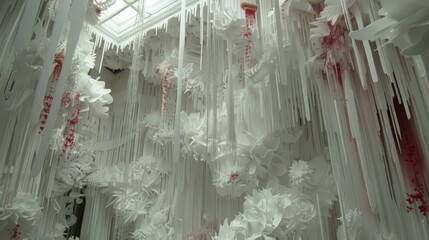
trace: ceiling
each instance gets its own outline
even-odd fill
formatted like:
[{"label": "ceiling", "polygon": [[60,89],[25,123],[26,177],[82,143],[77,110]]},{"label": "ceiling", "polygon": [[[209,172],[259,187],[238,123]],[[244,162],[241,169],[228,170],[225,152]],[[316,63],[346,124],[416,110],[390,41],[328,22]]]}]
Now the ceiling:
[{"label": "ceiling", "polygon": [[[116,0],[116,2],[109,8],[101,13],[101,16],[98,24],[93,27],[93,31],[103,37],[107,41],[117,46],[123,46],[131,42],[138,28],[136,23],[139,0]],[[181,0],[145,0],[144,21],[144,29],[150,29],[169,17],[177,15],[180,11],[181,5]],[[197,3],[197,0],[187,0],[187,6]]]}]

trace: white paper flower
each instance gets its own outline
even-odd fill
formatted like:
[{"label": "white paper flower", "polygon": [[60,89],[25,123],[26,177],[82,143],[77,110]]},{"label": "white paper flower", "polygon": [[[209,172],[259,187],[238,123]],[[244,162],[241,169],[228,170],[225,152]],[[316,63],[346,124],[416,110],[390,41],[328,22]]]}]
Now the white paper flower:
[{"label": "white paper flower", "polygon": [[99,80],[99,78],[95,79],[92,78],[86,74],[83,73],[79,75],[78,84],[78,91],[80,94],[80,98],[79,98],[82,103],[81,112],[89,110],[96,116],[103,117],[108,117],[107,111],[110,109],[104,105],[113,103],[113,99],[110,94],[111,90],[109,89],[105,89],[105,82]]},{"label": "white paper flower", "polygon": [[[249,149],[249,153],[252,160],[252,164],[255,169],[255,174],[262,178],[266,178],[269,176],[281,176],[285,174],[287,170],[286,161],[279,155],[275,152],[279,149],[281,139],[280,135],[268,134],[258,139],[248,134],[239,136],[239,148]],[[246,142],[249,144],[247,146]]]},{"label": "white paper flower", "polygon": [[429,4],[426,0],[417,0],[415,1],[381,1],[383,8],[379,9],[379,14],[383,17],[367,25],[364,29],[351,32],[350,37],[359,40],[369,40],[373,41],[377,39],[385,39],[402,49],[402,54],[407,55],[418,55],[429,49],[429,47],[427,43],[429,39]]},{"label": "white paper flower", "polygon": [[[238,134],[235,149],[231,151],[232,146],[225,142],[221,144],[217,144],[219,153],[214,162],[210,165],[213,171],[213,182],[216,187],[219,194],[237,196],[256,188],[259,181],[277,177],[284,175],[287,171],[287,167],[288,161],[286,161],[276,152],[279,148],[281,138],[280,134],[268,134],[258,138],[249,133]],[[217,122],[223,124],[222,119]]]},{"label": "white paper flower", "polygon": [[228,221],[228,219],[225,219],[223,224],[221,225],[220,226],[219,230],[219,234],[212,239],[219,240],[234,240],[236,239],[235,235],[235,231],[230,228]]},{"label": "white paper flower", "polygon": [[246,196],[246,200],[244,204],[243,218],[249,223],[249,227],[247,230],[247,236],[257,236],[268,235],[272,233],[279,225],[282,220],[283,216],[283,211],[281,203],[281,195],[273,195],[271,191],[267,189],[260,191],[254,191],[252,196]]},{"label": "white paper flower", "polygon": [[94,159],[92,155],[86,154],[79,154],[81,155],[75,156],[71,159],[68,159],[64,161],[60,169],[57,170],[55,178],[54,186],[53,188],[55,192],[61,194],[71,189],[73,186],[78,187],[82,187],[84,183],[83,184],[83,179],[90,174],[95,171]]},{"label": "white paper flower", "polygon": [[321,208],[322,214],[327,215],[329,210],[337,199],[337,191],[336,184],[334,178],[332,174],[332,168],[330,164],[323,155],[319,155],[312,159],[309,163],[310,167],[313,171],[309,180],[305,182],[304,192],[315,199],[317,194]]},{"label": "white paper flower", "polygon": [[160,127],[154,132],[153,136],[149,136],[154,142],[160,144],[161,146],[165,144],[165,143],[172,142],[174,138],[174,131],[172,128],[168,127],[164,128],[165,127]]},{"label": "white paper flower", "polygon": [[222,196],[226,195],[230,195],[234,197],[238,197],[244,193],[256,188],[259,182],[257,178],[253,175],[249,173],[250,161],[248,158],[237,158],[238,160],[233,165],[232,154],[224,154],[220,158],[216,159],[216,163],[212,163],[211,162],[212,166],[217,166],[213,174],[213,183],[216,188],[217,192]]},{"label": "white paper flower", "polygon": [[76,50],[74,54],[74,58],[77,62],[78,67],[79,71],[84,73],[88,73],[90,69],[94,68],[95,64],[95,54],[93,51],[94,46],[94,42],[92,40],[92,36],[86,30],[82,30],[81,32]]},{"label": "white paper flower", "polygon": [[110,197],[111,201],[107,206],[112,205],[113,209],[114,209],[117,216],[121,217],[124,224],[127,224],[135,221],[139,215],[143,215],[147,213],[149,204],[151,203],[148,199],[143,196],[144,195],[142,189],[137,185],[128,184],[128,187],[122,184],[117,187],[110,186],[101,191]]},{"label": "white paper flower", "polygon": [[9,236],[11,232],[19,232],[19,236],[23,238],[28,237],[32,234],[33,230],[37,223],[42,217],[41,208],[37,199],[30,195],[26,193],[19,192],[11,204],[5,206],[0,208],[0,236]]},{"label": "white paper flower", "polygon": [[182,153],[186,154],[190,154],[195,160],[207,160],[208,157],[206,153],[208,148],[207,143],[206,131],[205,126],[205,118],[200,117],[197,113],[186,114],[185,112],[181,112],[180,116],[181,120],[182,134],[183,138],[183,142]]},{"label": "white paper flower", "polygon": [[117,166],[111,166],[113,167],[108,167],[98,168],[93,172],[87,176],[83,179],[83,182],[91,187],[96,187],[100,188],[102,187],[106,187],[111,184],[115,183],[120,182],[123,180],[122,175],[122,173]]},{"label": "white paper flower", "polygon": [[158,112],[154,112],[147,114],[143,120],[141,124],[143,127],[148,128],[159,128],[160,126],[161,121],[160,117],[160,113]]},{"label": "white paper flower", "polygon": [[254,190],[251,195],[246,196],[243,208],[243,213],[239,214],[228,226],[227,220],[220,228],[219,234],[216,239],[274,239],[278,237],[284,238],[286,236],[292,239],[300,235],[306,229],[309,222],[315,217],[316,213],[314,205],[305,196],[294,191],[278,185],[273,184],[276,194],[269,188],[258,191]]},{"label": "white paper flower", "polygon": [[[170,211],[169,207],[161,209],[155,204],[151,209],[148,215],[144,220],[140,227],[135,230],[135,231],[131,233],[132,239],[139,240],[162,239],[171,239],[174,232],[174,228],[172,226],[169,219],[168,212]],[[163,201],[162,200],[161,194],[159,200]]]},{"label": "white paper flower", "polygon": [[298,160],[293,162],[291,168],[290,166],[289,175],[290,179],[293,185],[297,185],[301,183],[305,180],[311,179],[310,178],[310,176],[313,172],[312,168],[311,170],[307,162],[302,160]]}]

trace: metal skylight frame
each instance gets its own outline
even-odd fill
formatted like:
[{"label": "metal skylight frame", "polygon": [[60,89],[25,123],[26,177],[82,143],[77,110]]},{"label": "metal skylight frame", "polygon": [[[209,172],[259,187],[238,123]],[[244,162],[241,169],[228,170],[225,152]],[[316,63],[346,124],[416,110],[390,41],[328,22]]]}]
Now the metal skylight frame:
[{"label": "metal skylight frame", "polygon": [[[107,10],[107,16],[105,15],[101,17],[99,23],[91,28],[93,32],[102,37],[102,38],[116,46],[124,46],[130,43],[136,32],[138,27],[135,23],[137,14],[123,22],[118,23],[115,19],[115,17],[126,9],[130,8],[137,12],[137,5],[139,0],[117,0],[112,9]],[[144,21],[145,29],[150,29],[173,16],[177,16],[180,12],[181,0],[146,0],[145,19]],[[188,0],[187,6],[198,4],[199,0]],[[118,5],[123,5],[117,9],[114,7]]]}]

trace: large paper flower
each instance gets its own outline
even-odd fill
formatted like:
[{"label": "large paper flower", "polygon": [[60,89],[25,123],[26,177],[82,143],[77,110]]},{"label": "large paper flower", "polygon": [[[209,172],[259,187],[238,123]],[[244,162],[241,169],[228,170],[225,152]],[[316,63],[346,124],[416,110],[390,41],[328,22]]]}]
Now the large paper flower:
[{"label": "large paper flower", "polygon": [[233,240],[237,239],[236,236],[236,231],[234,230],[229,226],[228,219],[225,219],[223,224],[221,225],[220,226],[218,235],[213,238],[213,239],[218,240]]},{"label": "large paper flower", "polygon": [[113,102],[113,98],[110,94],[111,90],[109,89],[105,89],[105,82],[99,80],[99,78],[95,79],[92,78],[85,73],[81,73],[78,77],[78,92],[80,92],[80,100],[84,106],[81,106],[81,112],[83,111],[90,110],[92,114],[95,114],[95,116],[104,117],[108,117],[107,112],[109,108],[104,105],[109,104]]},{"label": "large paper flower", "polygon": [[110,206],[111,204],[117,216],[120,217],[124,224],[127,224],[135,221],[139,215],[143,215],[147,213],[149,204],[151,204],[150,200],[144,196],[142,189],[137,185],[130,185],[126,186],[122,184],[117,187],[111,187],[105,188],[102,192],[108,196],[109,196],[111,200],[109,204]]},{"label": "large paper flower", "polygon": [[136,226],[136,230],[131,233],[132,239],[140,240],[159,239],[171,239],[174,232],[174,229],[171,223],[171,219],[169,216],[170,211],[170,207],[165,206],[166,203],[165,198],[165,192],[162,192],[157,198],[154,204],[150,208],[148,215],[144,216],[144,220],[140,223],[140,226]]},{"label": "large paper flower", "polygon": [[381,1],[383,8],[379,9],[379,14],[383,17],[366,26],[364,29],[358,30],[350,33],[350,36],[355,39],[362,40],[369,40],[373,41],[377,39],[385,39],[402,49],[402,54],[407,55],[418,55],[429,49],[429,45],[427,43],[429,40],[429,2],[425,0],[405,1],[385,1]]},{"label": "large paper flower", "polygon": [[246,192],[256,188],[260,180],[282,176],[286,173],[288,161],[286,161],[276,152],[279,148],[281,138],[279,134],[268,134],[258,138],[249,133],[238,134],[236,148],[231,152],[231,145],[225,144],[218,144],[220,154],[216,158],[214,163],[211,163],[211,167],[214,168],[213,176],[215,185],[219,194],[226,195],[238,196]]},{"label": "large paper flower", "polygon": [[243,156],[235,156],[231,153],[226,153],[217,157],[215,161],[210,164],[213,170],[213,183],[217,190],[218,194],[223,195],[230,195],[234,197],[238,197],[244,193],[256,188],[258,184],[258,180],[250,168],[251,166],[251,161],[249,157]]},{"label": "large paper flower", "polygon": [[192,155],[195,160],[207,160],[208,157],[206,153],[208,148],[207,143],[206,131],[205,126],[205,118],[200,117],[198,113],[192,113],[188,115],[184,112],[181,112],[180,116],[182,129],[183,143],[182,151],[184,154],[188,154]]},{"label": "large paper flower", "polygon": [[82,187],[84,183],[82,182],[84,178],[95,170],[94,160],[92,155],[87,154],[82,154],[75,156],[69,160],[64,161],[60,169],[56,173],[54,185],[53,190],[58,193],[61,194],[69,190],[73,187]]},{"label": "large paper flower", "polygon": [[11,238],[16,237],[24,238],[25,237],[29,237],[33,231],[33,227],[37,225],[37,222],[42,216],[41,208],[37,199],[30,195],[25,193],[19,192],[11,204],[4,207],[0,208],[0,236],[10,236]]},{"label": "large paper flower", "polygon": [[78,43],[76,50],[74,54],[74,59],[78,61],[77,62],[79,71],[84,73],[88,73],[90,69],[94,68],[95,64],[95,54],[93,51],[94,46],[94,42],[92,40],[92,36],[86,30],[82,30],[80,35]]},{"label": "large paper flower", "polygon": [[287,162],[279,155],[275,152],[279,149],[281,139],[280,135],[268,134],[258,139],[247,135],[247,140],[252,140],[249,142],[240,137],[238,138],[243,140],[239,142],[239,146],[245,146],[248,144],[249,151],[252,161],[252,169],[255,169],[255,174],[260,177],[265,178],[269,176],[280,176],[284,174],[287,170],[286,166]]},{"label": "large paper flower", "polygon": [[289,175],[293,188],[311,197],[311,201],[316,204],[317,198],[319,198],[319,202],[321,209],[323,215],[327,215],[328,211],[336,200],[337,191],[335,182],[332,173],[331,167],[323,155],[319,155],[307,162],[302,160],[295,161],[290,168]]},{"label": "large paper flower", "polygon": [[289,237],[293,239],[300,236],[301,232],[305,230],[309,222],[314,218],[316,214],[314,205],[310,202],[306,196],[294,191],[273,183],[274,191],[269,188],[259,191],[254,190],[252,194],[247,196],[243,206],[243,212],[228,224],[227,219],[220,228],[219,235],[215,238],[220,240],[227,239],[271,239]]},{"label": "large paper flower", "polygon": [[106,187],[114,183],[120,182],[123,180],[122,175],[122,173],[117,166],[113,166],[111,167],[106,167],[98,168],[93,172],[87,176],[83,179],[83,182],[91,187],[101,188],[102,187]]}]

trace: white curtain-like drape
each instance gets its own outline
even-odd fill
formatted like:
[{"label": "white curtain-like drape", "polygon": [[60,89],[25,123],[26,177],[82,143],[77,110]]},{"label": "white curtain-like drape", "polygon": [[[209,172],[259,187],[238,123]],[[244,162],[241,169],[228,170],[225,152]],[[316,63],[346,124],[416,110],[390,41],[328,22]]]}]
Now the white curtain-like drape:
[{"label": "white curtain-like drape", "polygon": [[[129,239],[238,240],[244,239],[377,240],[429,239],[428,209],[429,157],[429,55],[429,4],[424,0],[290,0],[252,1],[230,0],[171,1],[165,8],[174,14],[148,13],[147,6],[155,4],[147,0],[6,0],[0,7],[0,207],[0,239],[81,239],[86,240]],[[133,40],[127,44],[114,42],[99,29],[106,22],[97,20],[119,1],[123,1],[136,11]]]}]

